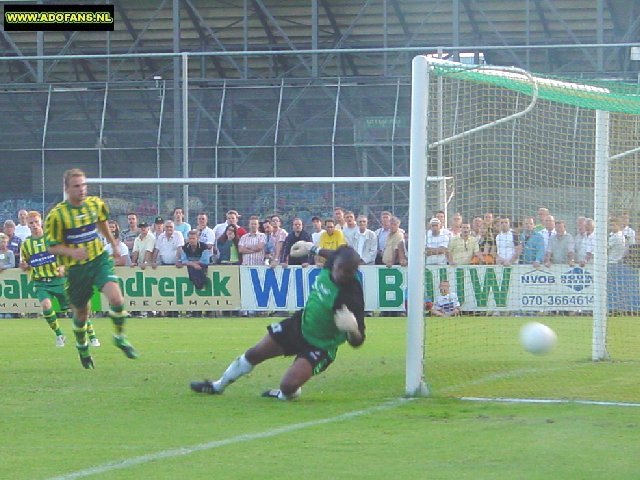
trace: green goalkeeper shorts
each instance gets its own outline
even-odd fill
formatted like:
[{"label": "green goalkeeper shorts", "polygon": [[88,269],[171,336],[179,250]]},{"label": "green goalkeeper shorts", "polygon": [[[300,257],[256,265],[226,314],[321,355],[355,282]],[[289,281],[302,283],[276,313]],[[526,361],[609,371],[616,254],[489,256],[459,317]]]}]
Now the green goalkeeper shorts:
[{"label": "green goalkeeper shorts", "polygon": [[55,278],[49,278],[37,280],[34,280],[34,284],[37,298],[41,302],[46,299],[53,300],[55,297],[58,301],[60,306],[60,310],[67,310],[69,305],[65,289],[65,279],[63,278],[53,277]]},{"label": "green goalkeeper shorts", "polygon": [[68,269],[67,286],[67,293],[70,303],[77,307],[83,307],[87,305],[93,294],[93,286],[100,290],[109,282],[117,282],[118,279],[115,274],[114,264],[112,259],[107,252],[103,252],[101,255],[86,263],[72,266]]}]

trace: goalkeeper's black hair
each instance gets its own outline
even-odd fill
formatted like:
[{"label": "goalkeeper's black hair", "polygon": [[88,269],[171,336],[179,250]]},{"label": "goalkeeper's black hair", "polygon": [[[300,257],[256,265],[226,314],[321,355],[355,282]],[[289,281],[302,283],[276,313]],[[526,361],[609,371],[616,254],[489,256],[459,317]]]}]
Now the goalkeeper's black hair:
[{"label": "goalkeeper's black hair", "polygon": [[335,262],[337,258],[340,258],[344,263],[354,267],[357,269],[360,264],[360,257],[356,250],[349,246],[344,245],[339,247],[332,255],[330,255],[325,264],[324,268],[332,269]]}]

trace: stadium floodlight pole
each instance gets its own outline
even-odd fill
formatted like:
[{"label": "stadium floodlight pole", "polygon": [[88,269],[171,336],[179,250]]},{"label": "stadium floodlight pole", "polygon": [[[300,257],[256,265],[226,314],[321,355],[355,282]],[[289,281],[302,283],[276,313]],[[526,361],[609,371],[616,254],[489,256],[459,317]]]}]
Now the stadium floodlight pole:
[{"label": "stadium floodlight pole", "polygon": [[[186,52],[182,52],[182,57],[182,141],[182,157],[183,161],[182,168],[182,175],[185,179],[189,178],[189,153],[188,149],[189,145],[189,107],[188,102],[189,94],[188,87],[189,83],[188,74],[188,62],[189,58]],[[182,187],[183,191],[182,206],[185,220],[189,218],[189,207],[187,199],[189,198],[189,186],[186,182]]]}]

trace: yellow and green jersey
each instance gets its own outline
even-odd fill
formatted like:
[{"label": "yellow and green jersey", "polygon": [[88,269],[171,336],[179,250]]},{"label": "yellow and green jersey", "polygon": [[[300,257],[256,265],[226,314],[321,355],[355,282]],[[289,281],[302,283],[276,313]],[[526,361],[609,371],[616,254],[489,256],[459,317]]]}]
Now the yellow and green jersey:
[{"label": "yellow and green jersey", "polygon": [[39,280],[49,278],[53,278],[58,276],[58,266],[55,255],[51,253],[47,250],[47,244],[44,236],[36,237],[31,236],[27,238],[22,242],[20,251],[22,260],[26,262],[31,267],[29,273],[31,280]]},{"label": "yellow and green jersey", "polygon": [[85,248],[88,255],[86,259],[79,260],[66,256],[58,256],[58,262],[66,266],[88,263],[103,253],[104,245],[98,233],[98,223],[109,219],[109,208],[99,197],[91,196],[86,198],[82,205],[76,207],[65,201],[61,202],[48,213],[45,224],[45,234],[48,245],[63,244],[68,247],[75,248]]}]

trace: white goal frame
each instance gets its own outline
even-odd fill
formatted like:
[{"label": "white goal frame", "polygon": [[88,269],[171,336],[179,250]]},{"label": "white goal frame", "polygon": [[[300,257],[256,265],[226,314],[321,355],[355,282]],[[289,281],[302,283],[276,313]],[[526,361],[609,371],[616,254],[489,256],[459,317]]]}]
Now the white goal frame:
[{"label": "white goal frame", "polygon": [[[424,287],[423,280],[425,264],[424,257],[424,239],[426,235],[424,201],[426,194],[426,170],[428,149],[443,145],[525,115],[535,106],[539,85],[556,86],[569,86],[563,82],[536,77],[521,69],[511,67],[479,66],[470,66],[420,55],[413,58],[412,68],[410,151],[410,170],[409,229],[412,240],[409,244],[408,275],[407,283],[413,287],[408,292],[408,313],[405,393],[409,396],[428,395],[429,391],[425,373],[425,348]],[[463,69],[472,69],[495,76],[505,76],[521,82],[526,82],[532,87],[531,102],[524,110],[500,119],[431,143],[427,137],[430,71],[437,64],[457,67]],[[592,342],[592,361],[609,359],[606,347],[607,315],[607,228],[608,222],[609,162],[637,152],[638,148],[609,157],[609,112],[597,110],[596,114],[594,159],[595,163],[594,210],[595,236],[594,267],[594,296]],[[591,89],[595,87],[571,84],[572,88]]]}]

